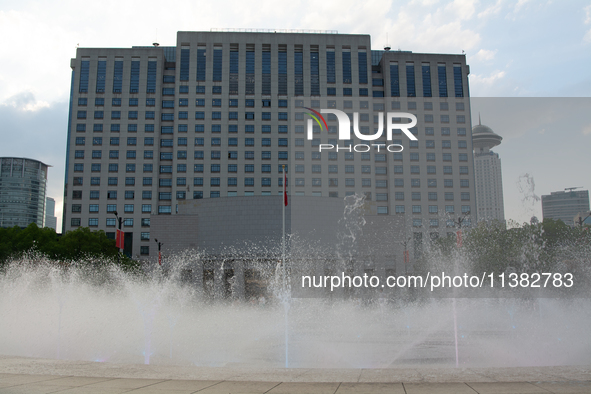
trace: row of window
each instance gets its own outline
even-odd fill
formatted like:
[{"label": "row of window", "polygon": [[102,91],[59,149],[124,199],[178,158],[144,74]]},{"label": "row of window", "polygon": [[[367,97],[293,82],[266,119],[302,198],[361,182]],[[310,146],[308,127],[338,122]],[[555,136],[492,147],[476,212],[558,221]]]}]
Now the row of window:
[{"label": "row of window", "polygon": [[[375,179],[375,188],[388,188],[388,180],[384,179]],[[173,179],[159,179],[159,187],[173,187]],[[176,186],[187,186],[187,177],[176,177]],[[193,180],[193,186],[204,186],[204,177],[195,177]],[[363,178],[361,181],[361,187],[372,187],[372,178]],[[107,177],[108,186],[118,186],[118,177]],[[153,178],[145,176],[142,180],[142,186],[151,186],[153,183]],[[210,179],[210,186],[220,186],[222,178],[214,177]],[[334,187],[339,185],[339,178],[328,178],[328,186]],[[83,177],[73,177],[73,186],[83,186]],[[135,177],[125,177],[125,186],[135,186]],[[322,186],[322,178],[311,178],[311,186]],[[244,186],[254,186],[255,178],[248,177],[244,179]],[[271,178],[262,177],[261,182],[261,186],[272,186]],[[100,177],[91,177],[91,186],[100,186],[101,181]],[[350,187],[356,186],[354,178],[345,178],[345,186]],[[305,186],[305,178],[299,178],[295,177],[295,186]],[[161,166],[160,173],[172,173],[172,166]],[[238,178],[232,177],[228,179],[228,186],[236,186],[238,183]],[[412,192],[412,200],[421,200],[421,192]],[[428,200],[437,200],[437,192],[428,192]],[[220,166],[217,165],[211,165],[211,173],[220,173]],[[403,187],[404,183],[402,179],[396,179],[394,183],[396,187]],[[416,187],[420,187],[420,179],[412,179],[411,186]],[[465,188],[469,187],[468,180],[460,180],[460,187]],[[453,200],[453,192],[445,192],[445,200]],[[444,187],[453,187],[453,180],[444,180]],[[82,197],[78,190],[73,190],[73,198],[78,199]],[[462,192],[461,195],[462,200],[469,200],[469,192]],[[428,180],[429,187],[436,187],[436,180]],[[396,192],[397,199],[404,199],[404,192]],[[245,173],[254,173],[254,167],[249,168],[245,166]],[[278,178],[277,186],[283,186],[283,178]],[[262,173],[270,173],[271,169],[269,164],[268,169],[263,169]],[[114,195],[110,194],[108,198],[113,199],[118,198]],[[134,198],[126,195],[126,198]],[[97,199],[100,194],[96,194]]]},{"label": "row of window", "polygon": [[[123,218],[123,227],[134,227],[134,218]],[[99,218],[88,218],[88,227],[97,227],[99,224]],[[116,218],[106,218],[106,227],[114,227],[117,225]],[[71,227],[79,227],[81,224],[81,218],[71,218]],[[150,218],[141,218],[141,227],[150,227]],[[141,234],[141,240],[149,240],[149,233],[147,232]]]},{"label": "row of window", "polygon": [[[174,134],[174,126],[161,126],[161,134]],[[222,129],[222,124],[213,124],[211,127],[211,133],[221,133]],[[264,134],[272,132],[272,125],[261,125],[260,132]],[[288,125],[277,125],[277,132],[281,134],[288,133]],[[244,133],[255,133],[255,125],[249,124],[244,126]],[[195,133],[205,133],[205,124],[195,124]],[[110,124],[110,132],[121,132],[121,124]],[[138,132],[138,124],[127,124],[127,132]],[[86,132],[86,124],[79,122],[76,126],[76,132]],[[448,127],[441,127],[441,136],[451,136],[451,129]],[[180,124],[176,126],[178,132],[188,132],[188,124]],[[424,131],[425,135],[430,136],[435,135],[435,129],[432,127],[425,127]],[[232,124],[228,126],[228,133],[238,133],[238,125]],[[103,132],[103,124],[93,124],[93,132]],[[144,125],[144,132],[154,132],[154,124],[148,124]],[[295,128],[295,134],[304,134],[304,125],[297,125]],[[359,126],[361,134],[369,134],[370,130],[368,126]],[[466,136],[466,128],[460,127],[457,130],[457,136]],[[328,127],[328,134],[337,134],[337,127],[332,125]],[[409,129],[414,136],[419,136],[418,128]],[[320,128],[314,125],[313,130],[314,134],[320,134]],[[400,135],[401,131],[398,129],[392,131],[394,135]],[[329,143],[337,144],[339,142],[335,139],[330,139]],[[353,144],[353,140],[344,141],[347,146]],[[393,143],[401,144],[403,140],[393,140]],[[316,139],[319,144],[320,139]]]},{"label": "row of window", "polygon": [[[162,100],[162,108],[174,108],[175,104],[175,100]],[[120,107],[122,104],[122,98],[111,98],[111,107]],[[137,107],[139,104],[139,98],[128,98],[128,107]],[[277,108],[288,108],[288,100],[280,98],[277,102]],[[145,107],[156,107],[156,98],[146,98]],[[248,108],[254,108],[256,100],[252,99],[244,99],[244,106]],[[187,107],[189,104],[189,98],[180,98],[178,101],[178,107]],[[228,105],[230,108],[239,107],[239,99],[228,99]],[[262,108],[272,107],[272,100],[268,99],[263,99],[260,104]],[[78,106],[88,106],[88,98],[81,96],[78,100]],[[105,106],[105,99],[101,97],[96,97],[94,104],[96,106]],[[439,107],[440,111],[449,111],[449,102],[440,102]],[[212,99],[211,104],[212,107],[222,107],[222,99]],[[373,111],[384,111],[384,103],[374,103]],[[465,106],[464,102],[455,102],[456,111],[465,111]],[[195,106],[200,107],[204,107],[206,103],[205,99],[197,98],[195,101]],[[346,100],[342,103],[345,109],[353,109],[353,101]],[[417,102],[409,101],[406,109],[411,110],[417,110]],[[321,108],[321,104],[319,100],[311,100],[310,104],[311,108]],[[433,110],[433,102],[424,102],[424,110],[428,111]],[[326,103],[326,108],[336,108],[337,102],[328,100]],[[401,110],[401,102],[394,101],[391,105],[392,109]],[[363,101],[359,103],[360,109],[369,108],[368,101]],[[301,99],[296,102],[296,107],[304,107],[304,103]]]},{"label": "row of window", "polygon": [[[390,62],[389,66],[390,88],[390,97],[401,97],[401,84],[399,72],[403,66],[398,64],[398,62]],[[406,97],[417,97],[417,92],[415,78],[415,72],[416,70],[414,62],[406,62],[405,66],[406,84]],[[436,85],[438,88],[438,97],[448,97],[447,71],[447,67],[445,63],[437,63],[437,76]],[[423,92],[423,97],[433,97],[431,75],[431,65],[428,63],[421,63],[421,72]],[[453,64],[453,74],[454,92],[452,97],[464,97],[463,87],[462,64]],[[373,79],[372,86],[384,86],[383,80],[377,79]]]}]

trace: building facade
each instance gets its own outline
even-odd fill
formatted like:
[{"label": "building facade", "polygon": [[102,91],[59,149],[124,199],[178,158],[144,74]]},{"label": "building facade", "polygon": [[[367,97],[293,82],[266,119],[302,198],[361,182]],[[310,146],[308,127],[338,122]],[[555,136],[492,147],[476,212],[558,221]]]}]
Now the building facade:
[{"label": "building facade", "polygon": [[543,219],[547,219],[562,220],[566,225],[574,226],[574,218],[579,214],[583,215],[584,218],[590,207],[588,190],[567,190],[563,191],[552,192],[550,195],[542,195],[541,199],[542,203]]},{"label": "building facade", "polygon": [[502,179],[501,160],[498,154],[490,150],[501,143],[502,137],[493,132],[488,126],[482,125],[479,118],[479,124],[473,127],[472,132],[472,138],[474,149],[475,175],[476,187],[476,201],[478,220],[493,221],[493,220],[504,222],[504,205]]},{"label": "building facade", "polygon": [[26,158],[2,157],[0,161],[0,227],[26,227],[32,223],[36,223],[38,227],[44,227],[47,177],[48,165],[36,160]]},{"label": "building facade", "polygon": [[57,230],[57,219],[55,215],[55,201],[52,197],[47,197],[46,200],[46,206],[45,223],[44,227],[53,228],[51,229]]},{"label": "building facade", "polygon": [[[388,217],[396,216],[418,253],[426,240],[451,233],[459,217],[476,221],[476,205],[467,66],[464,55],[419,54],[397,51],[372,51],[369,35],[276,33],[208,32],[177,32],[177,47],[79,48],[71,62],[72,74],[63,223],[65,231],[85,225],[114,234],[116,223],[115,211],[123,219],[123,229],[126,233],[126,247],[134,257],[153,255],[154,241],[150,245],[152,215],[178,215],[180,205],[190,200],[275,195],[283,191],[283,165],[288,171],[288,195],[339,198],[352,194],[362,195],[375,206],[376,214]],[[416,140],[395,129],[389,140],[386,132],[373,141],[339,140],[336,117],[326,116],[325,128],[314,124],[311,139],[307,132],[310,111],[332,108],[346,113],[352,121],[357,112],[360,133],[370,135],[387,122],[388,113],[410,113],[417,117],[417,125],[409,129]],[[339,145],[343,149],[319,151],[320,144]],[[370,145],[366,151],[351,149],[360,142]],[[385,149],[391,143],[404,148],[394,153]],[[394,123],[405,122],[400,115],[392,115]]]}]

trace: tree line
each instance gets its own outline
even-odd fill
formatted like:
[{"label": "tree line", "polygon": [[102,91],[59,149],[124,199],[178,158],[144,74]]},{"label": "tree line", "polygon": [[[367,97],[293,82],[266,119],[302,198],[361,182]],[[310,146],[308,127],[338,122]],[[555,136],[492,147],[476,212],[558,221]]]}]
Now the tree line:
[{"label": "tree line", "polygon": [[66,232],[62,235],[58,235],[52,228],[40,228],[33,222],[24,229],[17,226],[10,228],[0,228],[0,267],[14,260],[18,260],[27,254],[34,253],[56,262],[69,264],[73,263],[102,264],[111,263],[120,265],[125,269],[135,269],[139,267],[139,263],[121,254],[115,244],[115,240],[108,238],[104,231],[91,231],[87,226]]}]

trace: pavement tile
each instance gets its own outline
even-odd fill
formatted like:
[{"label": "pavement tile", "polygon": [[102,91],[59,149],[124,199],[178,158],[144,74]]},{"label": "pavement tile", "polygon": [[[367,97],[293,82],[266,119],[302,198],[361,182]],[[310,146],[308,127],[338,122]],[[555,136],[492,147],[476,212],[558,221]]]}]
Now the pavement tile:
[{"label": "pavement tile", "polygon": [[423,380],[422,376],[417,369],[408,369],[363,369],[358,381],[361,382],[381,382],[385,383],[392,382],[419,382]]},{"label": "pavement tile", "polygon": [[29,383],[15,386],[0,388],[0,394],[45,394],[59,392],[72,388],[72,386],[62,386],[48,385],[40,383]]},{"label": "pavement tile", "polygon": [[88,385],[111,380],[115,378],[103,377],[90,377],[68,376],[63,377],[54,377],[55,379],[48,380],[43,382],[43,384],[48,385],[69,386],[73,386],[75,387]]},{"label": "pavement tile", "polygon": [[361,393],[366,394],[406,394],[403,387],[402,383],[342,383],[338,388],[335,394],[357,394]]},{"label": "pavement tile", "polygon": [[536,386],[544,389],[556,394],[586,394],[591,393],[591,381],[581,382],[582,381],[575,381],[571,382],[531,382]]},{"label": "pavement tile", "polygon": [[493,383],[489,382],[475,382],[467,384],[479,394],[548,394],[547,390],[528,382],[497,382]]},{"label": "pavement tile", "polygon": [[403,384],[406,394],[476,394],[476,391],[469,386],[464,383],[459,383],[405,383]]},{"label": "pavement tile", "polygon": [[84,386],[90,389],[99,388],[120,388],[135,389],[139,388],[153,385],[165,381],[163,380],[147,379],[125,378],[118,378],[91,384]]},{"label": "pavement tile", "polygon": [[267,381],[263,382],[240,382],[234,381],[232,382],[228,381],[219,383],[199,391],[198,394],[262,394],[267,392],[279,384],[279,382],[271,382]]},{"label": "pavement tile", "polygon": [[39,382],[55,380],[60,378],[59,376],[49,375],[38,375],[16,374],[5,374],[5,376],[0,377],[0,388],[8,387],[23,384]]},{"label": "pavement tile", "polygon": [[315,383],[293,382],[285,382],[275,387],[268,392],[270,394],[334,394],[338,387],[340,383]]},{"label": "pavement tile", "polygon": [[147,387],[142,388],[145,389],[149,388],[155,390],[163,390],[161,391],[172,390],[182,391],[188,390],[189,392],[193,392],[204,389],[211,386],[221,383],[221,381],[217,380],[168,380],[159,383],[153,384]]}]

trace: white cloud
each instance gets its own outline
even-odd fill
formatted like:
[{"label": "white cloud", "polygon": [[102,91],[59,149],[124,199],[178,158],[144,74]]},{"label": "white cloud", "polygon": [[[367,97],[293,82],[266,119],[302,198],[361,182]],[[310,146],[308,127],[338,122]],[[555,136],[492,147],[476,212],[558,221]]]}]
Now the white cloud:
[{"label": "white cloud", "polygon": [[505,77],[506,73],[502,71],[497,70],[487,76],[479,75],[475,74],[470,76],[470,85],[491,85],[497,82],[501,79]]},{"label": "white cloud", "polygon": [[455,15],[456,19],[467,20],[471,19],[475,12],[475,0],[455,0],[450,3],[445,7],[446,11],[450,11]]},{"label": "white cloud", "polygon": [[531,1],[532,0],[518,0],[515,6],[514,7],[514,12],[516,13],[520,12],[522,8],[524,8],[525,5]]},{"label": "white cloud", "polygon": [[584,10],[586,15],[584,23],[587,24],[591,24],[591,5],[589,5],[584,8]]},{"label": "white cloud", "polygon": [[478,54],[474,55],[473,59],[479,61],[488,61],[493,60],[497,52],[497,50],[491,50],[481,49],[476,53]]},{"label": "white cloud", "polygon": [[8,98],[2,103],[0,105],[10,107],[17,109],[21,111],[36,111],[40,109],[50,107],[49,103],[45,101],[37,101],[33,93],[29,91],[24,91],[12,96]]},{"label": "white cloud", "polygon": [[476,16],[479,18],[487,18],[494,15],[498,15],[501,12],[503,0],[497,0],[495,4],[490,6],[485,9]]}]

